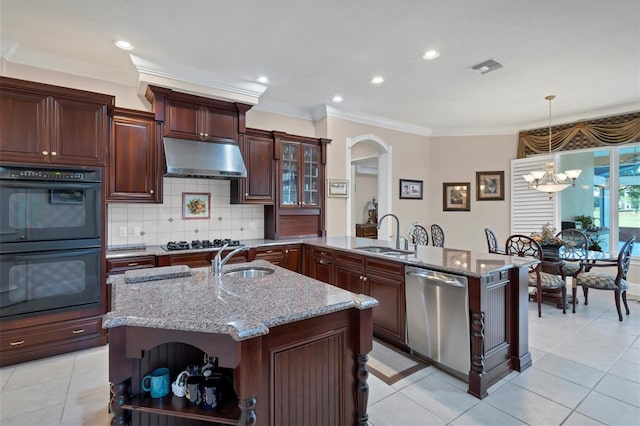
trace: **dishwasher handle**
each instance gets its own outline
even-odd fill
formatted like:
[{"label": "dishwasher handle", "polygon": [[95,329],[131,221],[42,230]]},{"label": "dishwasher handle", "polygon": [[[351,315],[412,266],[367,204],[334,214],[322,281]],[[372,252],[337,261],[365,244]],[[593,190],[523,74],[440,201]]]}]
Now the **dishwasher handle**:
[{"label": "dishwasher handle", "polygon": [[464,288],[466,283],[455,277],[447,274],[435,273],[431,271],[417,271],[413,270],[406,273],[407,276],[412,276],[428,280],[432,283],[437,285],[441,284]]}]

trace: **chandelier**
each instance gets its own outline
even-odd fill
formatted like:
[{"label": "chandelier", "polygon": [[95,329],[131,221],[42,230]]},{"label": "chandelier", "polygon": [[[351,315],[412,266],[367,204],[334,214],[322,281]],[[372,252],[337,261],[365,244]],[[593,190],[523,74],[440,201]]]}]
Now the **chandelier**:
[{"label": "chandelier", "polygon": [[[533,171],[523,176],[524,180],[528,183],[529,189],[534,189],[548,194],[548,199],[552,198],[553,193],[561,191],[570,186],[575,186],[575,181],[581,173],[580,169],[567,170],[561,173],[555,173],[555,163],[549,160],[545,165],[544,170]],[[551,112],[551,101],[555,99],[555,95],[549,95],[544,98],[549,101],[549,156],[552,152]],[[571,178],[571,183],[566,180]]]}]

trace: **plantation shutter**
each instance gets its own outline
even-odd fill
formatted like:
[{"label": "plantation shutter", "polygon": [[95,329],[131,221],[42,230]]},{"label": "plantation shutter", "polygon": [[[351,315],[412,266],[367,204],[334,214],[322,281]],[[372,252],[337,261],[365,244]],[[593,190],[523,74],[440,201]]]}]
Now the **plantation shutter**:
[{"label": "plantation shutter", "polygon": [[548,156],[537,156],[526,158],[511,160],[511,234],[520,234],[529,235],[533,232],[540,232],[543,225],[550,222],[556,229],[560,229],[557,223],[556,215],[559,205],[559,193],[555,193],[550,201],[548,198],[548,194],[528,188],[528,183],[524,180],[523,176],[528,173],[535,170],[543,170],[546,162],[552,159]]}]

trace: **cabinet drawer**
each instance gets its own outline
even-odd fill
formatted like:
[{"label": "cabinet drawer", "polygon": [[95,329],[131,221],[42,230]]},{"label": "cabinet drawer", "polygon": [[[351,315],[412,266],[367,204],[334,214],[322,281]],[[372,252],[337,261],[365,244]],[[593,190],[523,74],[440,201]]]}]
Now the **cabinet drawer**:
[{"label": "cabinet drawer", "polygon": [[394,276],[399,275],[404,276],[404,267],[402,263],[396,262],[392,262],[379,259],[371,257],[366,257],[366,268],[367,272],[374,271],[380,273],[384,273],[394,275]]},{"label": "cabinet drawer", "polygon": [[349,267],[362,270],[364,267],[365,260],[364,256],[360,255],[343,252],[337,251],[335,257],[336,265],[341,266]]},{"label": "cabinet drawer", "polygon": [[137,257],[133,257],[114,259],[107,259],[107,274],[113,274],[124,273],[126,270],[148,268],[155,267],[155,256],[141,256]]},{"label": "cabinet drawer", "polygon": [[331,250],[318,248],[314,248],[314,256],[317,261],[321,263],[325,262],[323,263],[333,264],[334,260],[334,252]]},{"label": "cabinet drawer", "polygon": [[98,336],[102,331],[102,316],[94,317],[23,328],[18,330],[8,331],[2,333],[0,350],[3,352],[22,350],[31,347],[48,343],[65,341]]},{"label": "cabinet drawer", "polygon": [[265,260],[271,262],[278,261],[282,261],[284,258],[284,252],[283,248],[279,247],[280,248],[271,248],[269,249],[265,248],[257,249],[256,252],[255,258]]}]

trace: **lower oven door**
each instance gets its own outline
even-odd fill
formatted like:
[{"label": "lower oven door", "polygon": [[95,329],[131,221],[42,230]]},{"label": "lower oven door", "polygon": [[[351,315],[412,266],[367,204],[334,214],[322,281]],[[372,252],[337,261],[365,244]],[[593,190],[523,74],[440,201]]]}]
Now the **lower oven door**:
[{"label": "lower oven door", "polygon": [[0,253],[0,318],[4,320],[23,317],[36,314],[51,313],[64,310],[97,306],[101,303],[101,263],[100,248],[81,248],[77,249],[22,253]]}]

